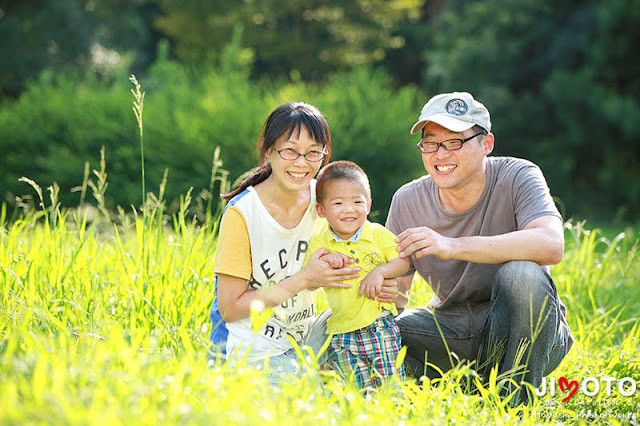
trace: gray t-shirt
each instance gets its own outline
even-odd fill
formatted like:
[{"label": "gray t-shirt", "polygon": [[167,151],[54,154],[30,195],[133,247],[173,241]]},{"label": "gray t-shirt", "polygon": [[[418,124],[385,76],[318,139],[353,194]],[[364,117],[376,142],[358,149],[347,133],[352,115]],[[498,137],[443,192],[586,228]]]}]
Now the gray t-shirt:
[{"label": "gray t-shirt", "polygon": [[[480,236],[490,236],[503,234],[522,229],[531,221],[541,216],[550,215],[561,217],[554,203],[542,172],[535,164],[526,160],[509,157],[487,157],[487,181],[481,197],[473,207],[461,213],[450,213],[444,210],[440,202],[437,188],[430,176],[425,176],[402,186],[393,197],[386,225],[396,235],[409,228],[426,226],[447,237]],[[434,256],[427,256],[417,260],[411,259],[412,272],[417,271],[431,286],[439,300],[431,301],[435,308],[443,308],[451,303],[468,301],[482,302],[490,300],[492,281],[501,264],[480,264],[457,260],[441,261]]]}]

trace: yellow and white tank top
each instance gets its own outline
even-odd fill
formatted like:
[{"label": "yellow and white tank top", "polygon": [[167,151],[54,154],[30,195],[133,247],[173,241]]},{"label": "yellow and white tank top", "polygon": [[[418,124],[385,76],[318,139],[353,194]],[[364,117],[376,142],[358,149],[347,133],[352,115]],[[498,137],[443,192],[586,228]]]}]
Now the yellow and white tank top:
[{"label": "yellow and white tank top", "polygon": [[[222,217],[214,268],[215,274],[225,274],[246,279],[247,290],[255,290],[274,285],[301,270],[309,244],[309,239],[323,228],[324,221],[316,214],[315,180],[311,180],[311,201],[300,223],[292,229],[283,228],[269,213],[253,187],[249,187],[230,201]],[[298,344],[307,336],[309,320],[316,315],[312,292],[304,290],[272,309],[272,315],[254,332],[251,318],[225,323],[220,316],[216,297],[211,308],[212,329],[211,339],[226,355],[229,360],[246,355],[250,362],[281,354],[293,347],[287,336],[291,336]]]}]

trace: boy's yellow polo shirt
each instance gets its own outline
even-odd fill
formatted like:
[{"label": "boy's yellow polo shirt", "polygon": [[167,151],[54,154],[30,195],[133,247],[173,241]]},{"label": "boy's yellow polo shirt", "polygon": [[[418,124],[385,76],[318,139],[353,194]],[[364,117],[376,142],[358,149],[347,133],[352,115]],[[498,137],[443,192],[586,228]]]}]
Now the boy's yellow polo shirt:
[{"label": "boy's yellow polo shirt", "polygon": [[377,267],[397,257],[395,235],[381,225],[366,221],[360,231],[347,241],[337,240],[329,228],[317,235],[311,238],[304,263],[305,266],[311,255],[321,248],[347,255],[356,261],[351,265],[361,267],[360,278],[347,281],[352,287],[347,289],[324,288],[330,306],[332,310],[332,315],[329,320],[327,334],[345,333],[369,326],[378,318],[383,310],[389,310],[395,312],[395,305],[391,303],[382,303],[369,299],[365,296],[358,297],[360,282],[368,273]]}]

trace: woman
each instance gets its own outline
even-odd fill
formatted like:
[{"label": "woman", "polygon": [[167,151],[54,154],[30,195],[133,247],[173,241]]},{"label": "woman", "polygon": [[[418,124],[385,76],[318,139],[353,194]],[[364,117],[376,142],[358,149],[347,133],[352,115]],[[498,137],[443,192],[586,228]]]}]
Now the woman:
[{"label": "woman", "polygon": [[[340,281],[358,278],[359,268],[349,267],[334,269],[320,257],[328,252],[320,250],[312,255],[306,267],[302,269],[309,238],[321,230],[324,223],[317,215],[315,208],[315,176],[321,166],[328,163],[331,150],[331,136],[325,117],[314,107],[305,103],[293,102],[279,106],[271,113],[264,124],[258,144],[260,167],[235,190],[222,197],[230,201],[221,220],[214,270],[216,274],[216,296],[211,309],[212,328],[211,339],[229,361],[245,356],[247,362],[260,365],[268,358],[273,375],[283,371],[298,374],[298,363],[289,335],[299,345],[307,344],[317,353],[327,337],[325,333],[329,311],[316,318],[312,291],[321,287],[350,288]],[[272,315],[262,324],[253,324],[250,317],[252,307],[272,309]],[[384,300],[394,301],[397,294],[397,283],[391,283],[380,297]]]}]

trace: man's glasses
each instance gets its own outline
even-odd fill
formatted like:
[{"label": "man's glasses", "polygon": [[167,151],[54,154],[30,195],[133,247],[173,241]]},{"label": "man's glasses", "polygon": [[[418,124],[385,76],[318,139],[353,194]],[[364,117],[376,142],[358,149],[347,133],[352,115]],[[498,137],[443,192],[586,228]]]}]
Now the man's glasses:
[{"label": "man's glasses", "polygon": [[317,151],[313,150],[306,153],[302,154],[290,148],[279,150],[275,150],[283,160],[292,161],[297,160],[302,155],[307,161],[312,162],[317,162],[322,160],[328,154],[325,150],[321,151]]},{"label": "man's glasses", "polygon": [[417,146],[420,151],[424,153],[432,153],[437,151],[441,147],[448,151],[458,150],[462,148],[463,144],[476,137],[480,135],[485,135],[488,133],[484,130],[471,136],[465,139],[452,139],[446,140],[440,143],[436,142],[428,141],[421,139]]}]

